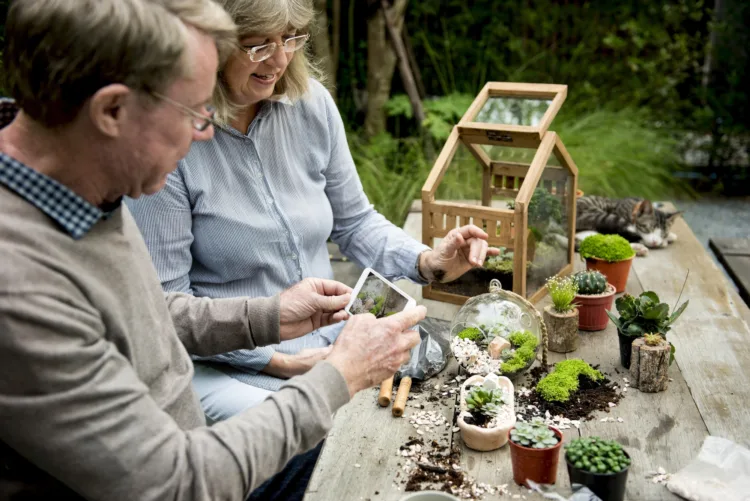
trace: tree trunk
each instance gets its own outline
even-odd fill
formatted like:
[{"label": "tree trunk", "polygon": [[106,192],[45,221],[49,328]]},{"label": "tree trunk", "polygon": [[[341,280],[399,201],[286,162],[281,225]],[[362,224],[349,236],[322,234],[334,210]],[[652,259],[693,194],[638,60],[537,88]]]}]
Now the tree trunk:
[{"label": "tree trunk", "polygon": [[[364,129],[367,137],[372,137],[386,130],[386,118],[384,106],[390,96],[391,84],[397,61],[397,57],[392,44],[386,34],[386,27],[385,14],[382,8],[374,8],[372,13],[368,20],[367,97],[367,105]],[[390,18],[397,31],[401,31],[404,21],[404,14],[408,0],[395,0],[393,6],[389,8]]]},{"label": "tree trunk", "polygon": [[578,309],[562,314],[555,312],[552,305],[551,305],[544,308],[544,321],[546,325],[548,333],[548,349],[554,352],[565,353],[578,349],[580,339],[578,331]]},{"label": "tree trunk", "polygon": [[336,83],[336,73],[333,60],[338,57],[338,53],[332,53],[328,29],[327,0],[315,0],[314,4],[315,12],[315,18],[312,33],[313,52],[317,61],[324,78],[324,83],[335,99]]},{"label": "tree trunk", "polygon": [[668,383],[668,372],[671,348],[669,343],[665,342],[658,346],[649,346],[645,344],[644,338],[639,338],[633,341],[631,349],[631,360],[630,371],[632,380],[631,385],[643,392],[657,392],[666,390]]}]

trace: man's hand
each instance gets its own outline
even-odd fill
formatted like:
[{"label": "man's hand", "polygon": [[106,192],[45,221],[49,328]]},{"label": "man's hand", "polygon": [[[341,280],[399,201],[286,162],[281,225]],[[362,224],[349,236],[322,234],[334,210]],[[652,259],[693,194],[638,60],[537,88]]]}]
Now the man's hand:
[{"label": "man's hand", "polygon": [[273,354],[271,359],[262,372],[277,377],[286,379],[303,374],[310,370],[317,362],[325,359],[331,352],[333,346],[328,346],[321,348],[311,348],[302,350],[298,353],[293,355],[277,352]]},{"label": "man's hand", "polygon": [[498,255],[499,249],[489,248],[487,241],[489,235],[473,224],[451,230],[436,248],[420,255],[419,268],[421,275],[430,281],[449,282],[456,279],[474,267],[481,267],[484,263],[486,256]]},{"label": "man's hand", "polygon": [[342,283],[330,280],[315,278],[306,278],[280,294],[280,340],[294,339],[319,328],[348,319],[348,314],[342,310],[349,302],[352,289]]},{"label": "man's hand", "polygon": [[409,329],[425,318],[426,310],[423,305],[383,318],[377,319],[371,314],[355,315],[347,323],[339,336],[327,361],[336,367],[346,379],[351,397],[361,390],[378,384],[395,373],[403,363],[409,360],[410,350],[420,342],[420,333]]}]

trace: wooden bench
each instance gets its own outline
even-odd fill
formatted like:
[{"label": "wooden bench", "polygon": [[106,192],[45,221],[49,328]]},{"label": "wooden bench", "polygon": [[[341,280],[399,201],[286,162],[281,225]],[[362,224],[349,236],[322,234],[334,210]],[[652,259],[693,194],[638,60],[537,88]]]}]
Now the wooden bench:
[{"label": "wooden bench", "polygon": [[[671,382],[666,392],[647,394],[631,389],[609,414],[597,414],[595,419],[564,431],[566,441],[579,436],[596,435],[621,442],[634,460],[628,478],[626,499],[633,501],[679,500],[663,486],[650,481],[645,475],[662,467],[668,472],[676,472],[695,457],[706,435],[722,436],[747,445],[750,420],[745,403],[750,401],[750,311],[727,281],[683,220],[678,220],[673,228],[679,239],[667,249],[653,250],[647,258],[635,258],[626,291],[636,295],[645,290],[655,290],[663,301],[674,306],[688,269],[691,273],[682,298],[691,300],[689,307],[670,332],[670,339],[676,347],[676,362],[670,369]],[[408,417],[422,409],[438,412],[451,422],[456,404],[455,398],[445,398],[433,403],[421,397],[410,401],[403,418],[392,417],[390,408],[379,408],[376,403],[378,389],[370,389],[357,395],[350,404],[339,411],[309,485],[305,499],[309,501],[346,500],[396,501],[405,495],[404,485],[409,472],[403,470],[404,458],[398,455],[399,447],[416,435]],[[542,499],[513,483],[508,446],[489,453],[480,453],[464,448],[459,434],[449,428],[423,435],[425,442],[433,439],[442,445],[459,444],[461,448],[461,468],[476,480],[496,486],[506,484],[512,494],[526,495],[526,499]],[[569,358],[582,358],[592,364],[596,364],[616,382],[629,375],[620,365],[616,331],[611,324],[604,332],[583,333],[579,350],[563,355],[550,353],[550,363]],[[458,310],[458,306],[423,299],[417,286],[404,282],[397,284],[427,307],[429,316],[450,320]],[[421,213],[409,213],[404,229],[419,241],[421,237]],[[428,383],[444,385],[457,375],[456,363],[451,357],[447,368]],[[561,460],[556,490],[565,496],[570,493],[566,468]],[[623,422],[600,422],[604,416],[621,417]],[[512,498],[485,495],[487,500]],[[546,299],[536,306],[541,307],[550,300]],[[577,269],[585,266],[577,259]]]}]

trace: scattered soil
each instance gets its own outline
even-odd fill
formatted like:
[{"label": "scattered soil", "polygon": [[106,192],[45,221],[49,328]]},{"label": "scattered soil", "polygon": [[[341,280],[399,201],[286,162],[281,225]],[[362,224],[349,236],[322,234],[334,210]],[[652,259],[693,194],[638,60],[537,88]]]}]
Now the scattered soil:
[{"label": "scattered soil", "polygon": [[[529,379],[525,385],[531,392],[523,397],[517,390],[516,395],[516,412],[526,419],[538,415],[544,415],[547,410],[553,416],[560,415],[572,420],[586,420],[593,419],[593,413],[597,411],[610,412],[609,402],[617,404],[622,397],[621,393],[614,387],[618,386],[606,377],[602,382],[594,382],[582,376],[579,377],[579,388],[567,402],[546,402],[535,389],[536,383],[548,373],[541,367],[535,367],[529,373]],[[537,410],[527,408],[531,405]]]},{"label": "scattered soil", "polygon": [[[446,446],[439,445],[436,441],[431,441],[432,450],[422,455],[422,460],[417,462],[409,476],[404,491],[418,491],[434,489],[449,493],[453,493],[459,490],[469,488],[470,486],[463,472],[456,469],[453,465],[460,465],[460,452],[458,448],[450,449]],[[410,441],[415,444],[420,442]]]}]

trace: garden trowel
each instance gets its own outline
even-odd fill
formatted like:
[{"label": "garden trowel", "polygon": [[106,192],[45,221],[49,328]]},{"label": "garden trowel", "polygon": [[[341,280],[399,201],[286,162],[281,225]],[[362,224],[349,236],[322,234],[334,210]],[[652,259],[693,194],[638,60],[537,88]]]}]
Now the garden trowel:
[{"label": "garden trowel", "polygon": [[[393,380],[400,382],[392,410],[393,417],[402,417],[413,380],[425,380],[437,374],[445,367],[447,358],[450,351],[449,335],[450,329],[450,322],[433,318],[427,318],[418,324],[421,339],[419,344],[412,348],[409,361],[402,366],[391,381],[387,397],[389,402]],[[381,387],[381,393],[379,397],[379,402],[382,406],[383,388],[388,386],[387,381]]]}]

